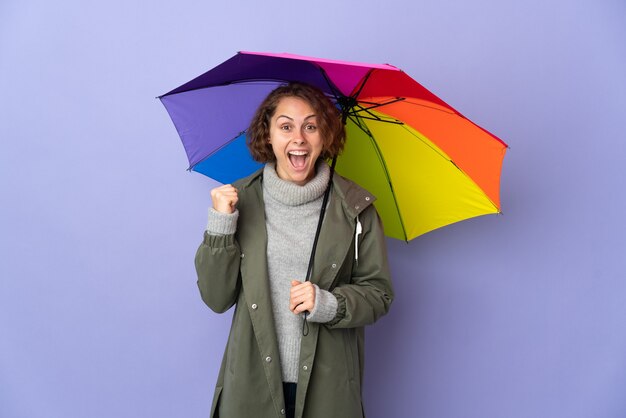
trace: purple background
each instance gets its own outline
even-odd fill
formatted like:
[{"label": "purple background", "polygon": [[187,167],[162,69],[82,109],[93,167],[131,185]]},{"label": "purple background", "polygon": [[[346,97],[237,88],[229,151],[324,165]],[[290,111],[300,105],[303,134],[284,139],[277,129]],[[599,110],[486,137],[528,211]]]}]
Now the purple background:
[{"label": "purple background", "polygon": [[626,417],[626,240],[623,227],[625,136],[622,128],[626,106],[626,6],[622,0],[434,1],[347,2],[328,0],[301,3],[289,1],[161,2],[112,0],[91,6],[79,1],[3,1],[0,5],[0,416],[4,418],[207,417],[231,314],[215,315],[202,304],[196,288],[193,257],[205,223],[211,180],[185,171],[187,162],[174,128],[157,97],[243,50],[280,52],[397,65],[471,119],[510,143],[502,178],[503,216],[480,217],[433,232],[408,244],[389,241],[397,297],[389,315],[369,329],[365,394],[368,417],[488,418],[549,417]]}]

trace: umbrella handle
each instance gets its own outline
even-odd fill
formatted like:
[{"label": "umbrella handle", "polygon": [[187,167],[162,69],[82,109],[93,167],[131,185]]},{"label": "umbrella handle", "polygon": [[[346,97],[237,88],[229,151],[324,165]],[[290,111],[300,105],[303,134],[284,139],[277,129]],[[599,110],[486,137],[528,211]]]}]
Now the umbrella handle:
[{"label": "umbrella handle", "polygon": [[[331,163],[329,181],[324,196],[317,227],[312,249],[306,275],[305,281],[310,281],[314,262],[314,258],[324,216],[330,193],[337,157],[335,155]],[[309,312],[305,311],[304,313],[303,330],[302,329],[303,336],[307,336],[309,332],[309,327],[307,319]]]}]

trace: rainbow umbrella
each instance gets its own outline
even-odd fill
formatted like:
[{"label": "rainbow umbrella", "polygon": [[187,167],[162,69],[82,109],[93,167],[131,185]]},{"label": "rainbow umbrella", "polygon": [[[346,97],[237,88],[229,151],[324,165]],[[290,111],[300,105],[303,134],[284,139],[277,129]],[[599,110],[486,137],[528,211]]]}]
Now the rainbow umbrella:
[{"label": "rainbow umbrella", "polygon": [[437,228],[472,217],[500,212],[499,186],[502,163],[507,147],[503,141],[472,122],[396,67],[339,61],[284,54],[241,52],[223,63],[183,85],[159,97],[166,108],[181,138],[188,157],[190,170],[197,171],[223,183],[230,183],[253,172],[261,166],[250,157],[245,142],[245,131],[257,107],[271,90],[290,81],[304,82],[320,88],[341,108],[346,121],[347,139],[344,151],[337,161],[336,171],[361,185],[378,198],[375,203],[388,236],[407,241]]}]

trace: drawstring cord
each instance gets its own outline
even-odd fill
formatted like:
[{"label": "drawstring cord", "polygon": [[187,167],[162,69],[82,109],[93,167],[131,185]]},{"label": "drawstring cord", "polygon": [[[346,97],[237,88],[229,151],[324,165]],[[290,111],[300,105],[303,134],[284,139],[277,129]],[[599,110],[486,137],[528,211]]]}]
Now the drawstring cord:
[{"label": "drawstring cord", "polygon": [[355,263],[357,267],[358,265],[358,253],[359,243],[358,238],[359,240],[359,235],[362,234],[362,226],[359,219],[359,217],[357,214],[356,221],[355,244]]}]

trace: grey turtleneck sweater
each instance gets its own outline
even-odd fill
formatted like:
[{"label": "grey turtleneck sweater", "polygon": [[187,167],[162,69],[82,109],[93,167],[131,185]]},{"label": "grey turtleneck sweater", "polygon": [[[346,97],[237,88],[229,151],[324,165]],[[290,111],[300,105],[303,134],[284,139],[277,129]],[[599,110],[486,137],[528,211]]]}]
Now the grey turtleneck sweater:
[{"label": "grey turtleneck sweater", "polygon": [[[294,315],[289,309],[291,280],[304,281],[318,220],[324,193],[330,176],[330,170],[326,162],[320,161],[316,167],[316,176],[304,186],[280,179],[276,173],[274,162],[265,166],[263,174],[263,191],[267,236],[267,250],[268,272],[274,318],[280,355],[283,382],[297,382],[300,345],[302,333],[302,315]],[[338,302],[334,295],[314,285],[316,291],[315,306],[307,318],[310,322],[326,323],[336,316]],[[235,233],[238,213],[224,214],[210,209],[207,233],[215,235]]]}]

